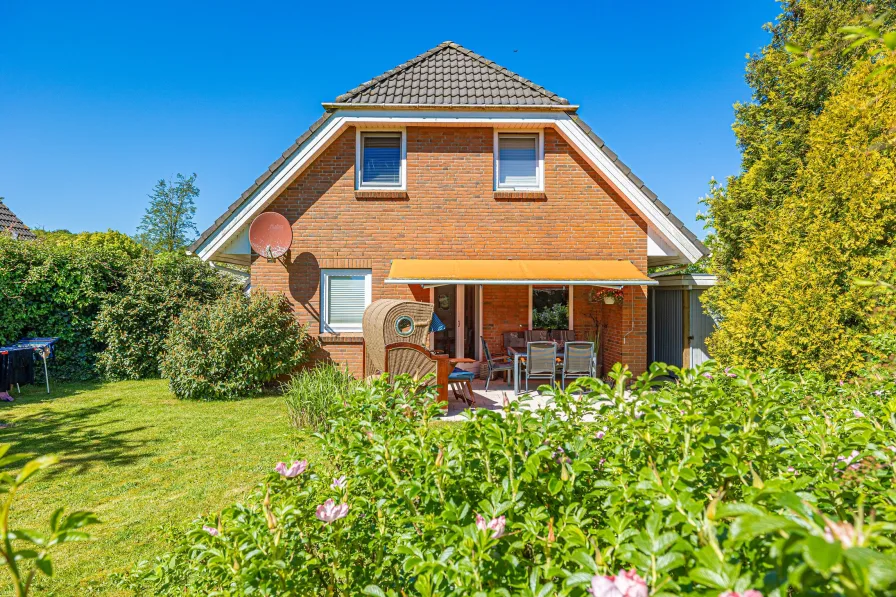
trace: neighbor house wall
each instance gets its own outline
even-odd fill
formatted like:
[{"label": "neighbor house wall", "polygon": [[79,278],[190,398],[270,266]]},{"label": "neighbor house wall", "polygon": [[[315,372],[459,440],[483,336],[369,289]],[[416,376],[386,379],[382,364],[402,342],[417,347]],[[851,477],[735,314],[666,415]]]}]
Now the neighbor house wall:
[{"label": "neighbor house wall", "polygon": [[[429,292],[417,287],[384,284],[393,258],[463,259],[626,259],[647,273],[647,224],[553,129],[545,129],[545,192],[537,194],[504,194],[493,191],[493,132],[492,128],[407,127],[407,192],[387,195],[354,191],[355,131],[349,128],[266,209],[283,214],[293,226],[293,245],[283,264],[254,257],[251,270],[253,287],[284,293],[294,305],[296,317],[318,336],[320,300],[320,268],[363,268],[372,270],[374,300],[385,298],[428,300]],[[602,314],[608,327],[606,361],[622,360],[638,373],[646,366],[646,300],[643,288],[626,288],[626,305],[607,307]],[[495,353],[504,348],[501,332],[524,329],[528,322],[528,289],[524,286],[485,286],[483,292],[483,333]],[[321,347],[316,356],[347,364],[354,373],[361,374],[362,352],[360,334],[320,335]],[[575,290],[575,328],[590,322],[586,287]]]}]

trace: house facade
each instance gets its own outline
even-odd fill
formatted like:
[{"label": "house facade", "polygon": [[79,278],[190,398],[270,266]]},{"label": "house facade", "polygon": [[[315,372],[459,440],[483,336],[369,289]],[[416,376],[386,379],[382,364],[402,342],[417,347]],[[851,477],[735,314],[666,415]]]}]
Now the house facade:
[{"label": "house facade", "polygon": [[[285,294],[294,306],[296,317],[318,335],[322,346],[317,357],[343,363],[360,376],[362,368],[361,312],[373,299],[398,298],[431,302],[448,329],[432,335],[432,346],[458,357],[482,358],[481,336],[494,354],[503,350],[504,333],[558,325],[587,340],[599,332],[604,350],[604,369],[619,361],[640,373],[647,365],[647,286],[657,283],[646,275],[650,265],[694,263],[707,250],[577,115],[576,105],[452,42],[446,42],[325,104],[325,112],[190,248],[203,259],[250,266],[252,287]],[[253,219],[265,212],[281,213],[292,228],[292,243],[286,255],[274,260],[252,253],[248,231]],[[609,306],[599,297],[604,289],[621,290],[622,301]]]}]

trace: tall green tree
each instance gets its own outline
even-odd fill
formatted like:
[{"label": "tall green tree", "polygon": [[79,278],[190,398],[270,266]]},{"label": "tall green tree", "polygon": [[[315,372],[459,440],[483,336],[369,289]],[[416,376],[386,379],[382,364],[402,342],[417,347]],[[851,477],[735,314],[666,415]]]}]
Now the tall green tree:
[{"label": "tall green tree", "polygon": [[[858,22],[874,8],[867,0],[781,0],[782,12],[775,23],[765,27],[772,35],[771,42],[758,53],[749,57],[745,79],[753,91],[752,102],[736,104],[734,130],[742,155],[742,169],[740,174],[728,178],[724,186],[713,183],[709,196],[703,200],[708,207],[706,222],[715,231],[707,240],[713,254],[709,268],[723,279],[738,270],[738,262],[769,220],[774,218],[806,159],[810,125],[821,112],[826,102],[839,88],[860,54],[859,50],[847,51],[851,43],[838,29]],[[794,57],[787,49],[788,44],[814,50],[814,59],[803,65],[794,64]],[[875,4],[877,9],[896,7],[896,0],[886,0]],[[707,298],[712,302],[712,292]]]},{"label": "tall green tree", "polygon": [[896,237],[896,87],[888,77],[872,75],[881,66],[896,65],[895,54],[873,62],[861,58],[851,67],[852,71],[809,128],[804,165],[798,169],[790,189],[779,198],[780,206],[771,213],[768,222],[749,244],[728,280],[713,289],[713,298],[722,322],[710,341],[712,353],[724,362],[760,368],[777,367],[795,371],[809,369],[840,377],[860,370],[866,353],[875,349],[867,338],[892,333],[892,323],[873,316],[879,305],[855,279],[885,279],[892,268]]},{"label": "tall green tree", "polygon": [[176,251],[189,245],[198,233],[193,220],[196,210],[194,200],[199,194],[199,190],[195,183],[197,174],[186,177],[179,173],[174,180],[160,179],[149,196],[150,202],[138,228],[138,240],[153,251]]}]

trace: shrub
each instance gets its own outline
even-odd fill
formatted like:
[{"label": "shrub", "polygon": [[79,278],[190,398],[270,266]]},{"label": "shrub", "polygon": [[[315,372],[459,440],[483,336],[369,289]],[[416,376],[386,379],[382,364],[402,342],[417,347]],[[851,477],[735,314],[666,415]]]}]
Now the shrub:
[{"label": "shrub", "polygon": [[[139,566],[129,580],[132,587],[161,595],[206,594],[397,595],[585,595],[588,588],[644,579],[653,594],[718,594],[756,588],[766,595],[810,594],[885,595],[896,589],[896,504],[892,490],[896,468],[896,401],[890,389],[832,385],[816,374],[793,378],[776,371],[723,370],[708,362],[694,371],[655,366],[626,390],[630,377],[617,365],[612,372],[613,386],[589,379],[575,381],[569,393],[544,387],[554,407],[533,414],[514,401],[498,412],[477,409],[468,422],[449,427],[430,424],[437,411],[432,390],[420,392],[409,377],[365,385],[334,405],[333,429],[320,437],[324,451],[320,462],[279,464],[247,502],[225,508],[184,535],[174,552]],[[658,378],[672,371],[679,382],[659,384]],[[607,577],[625,569],[614,582]]]},{"label": "shrub", "polygon": [[882,332],[870,315],[875,305],[853,281],[856,277],[876,279],[892,257],[896,232],[896,158],[896,90],[887,77],[870,77],[872,70],[885,63],[896,64],[896,56],[856,67],[809,128],[807,156],[779,209],[747,248],[730,277],[704,295],[721,320],[719,329],[710,339],[710,350],[719,360],[729,364],[784,368],[791,371],[814,370],[841,377],[856,372],[862,365],[865,336]]},{"label": "shrub", "polygon": [[196,258],[177,253],[154,255],[146,254],[130,268],[117,293],[108,295],[94,324],[94,337],[105,347],[97,358],[97,372],[109,379],[136,379],[159,376],[164,345],[171,323],[191,301],[206,303],[238,289],[235,280]]},{"label": "shrub", "polygon": [[0,311],[0,345],[11,343],[27,336],[60,337],[55,359],[49,362],[51,376],[57,380],[87,379],[95,375],[94,365],[96,353],[103,347],[92,335],[93,323],[108,293],[116,291],[124,278],[131,260],[129,253],[111,241],[108,246],[102,239],[113,235],[120,241],[118,233],[94,233],[91,246],[69,241],[17,241],[0,234],[0,297],[4,303]]},{"label": "shrub", "polygon": [[291,422],[294,426],[319,431],[329,430],[329,422],[334,413],[335,406],[353,392],[359,382],[346,370],[331,363],[319,363],[313,369],[305,370],[292,377],[285,391],[286,402]]},{"label": "shrub", "polygon": [[210,400],[240,398],[259,392],[264,384],[293,371],[309,357],[311,347],[307,329],[296,322],[284,296],[256,292],[249,296],[233,292],[207,305],[195,304],[185,309],[181,316],[175,320],[165,341],[161,366],[163,376],[169,378],[171,391],[179,398]]}]

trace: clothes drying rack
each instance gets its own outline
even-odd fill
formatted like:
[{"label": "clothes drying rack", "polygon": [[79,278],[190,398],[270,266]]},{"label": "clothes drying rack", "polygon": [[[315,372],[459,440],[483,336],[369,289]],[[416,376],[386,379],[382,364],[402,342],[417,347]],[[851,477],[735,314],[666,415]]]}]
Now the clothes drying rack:
[{"label": "clothes drying rack", "polygon": [[36,352],[41,356],[45,375],[46,389],[49,395],[50,389],[47,367],[47,358],[55,358],[55,345],[58,340],[55,336],[45,338],[24,338],[12,345],[0,348],[14,348],[18,349],[29,348]]}]

